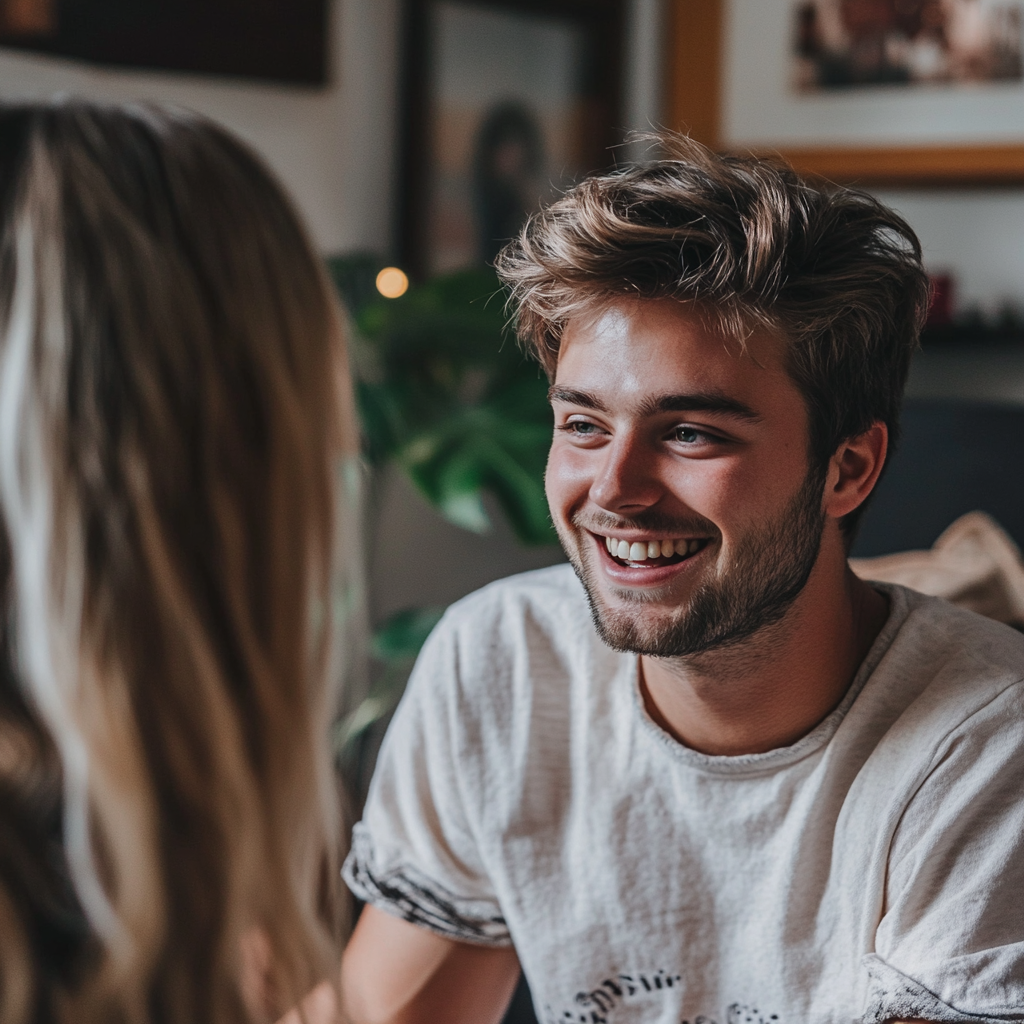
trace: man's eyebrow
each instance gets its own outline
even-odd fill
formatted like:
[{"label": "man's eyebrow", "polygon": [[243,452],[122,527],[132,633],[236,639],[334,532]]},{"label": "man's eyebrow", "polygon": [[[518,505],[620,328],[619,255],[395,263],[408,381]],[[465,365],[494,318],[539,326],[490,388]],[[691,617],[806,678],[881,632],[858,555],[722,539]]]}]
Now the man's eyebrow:
[{"label": "man's eyebrow", "polygon": [[749,421],[759,421],[762,417],[749,406],[738,400],[716,391],[702,391],[682,394],[668,394],[646,399],[641,406],[641,415],[648,415],[666,412],[706,412],[719,413]]},{"label": "man's eyebrow", "polygon": [[[762,417],[745,403],[716,391],[701,391],[684,394],[666,394],[645,399],[639,410],[641,415],[646,416],[667,412],[709,412],[718,413],[749,421],[759,421]],[[585,391],[554,385],[548,389],[549,401],[559,401],[596,411],[604,412],[608,409],[597,396]]]},{"label": "man's eyebrow", "polygon": [[557,385],[552,385],[548,390],[548,396],[549,402],[559,401],[597,411],[607,411],[606,407],[596,396],[591,393]]}]

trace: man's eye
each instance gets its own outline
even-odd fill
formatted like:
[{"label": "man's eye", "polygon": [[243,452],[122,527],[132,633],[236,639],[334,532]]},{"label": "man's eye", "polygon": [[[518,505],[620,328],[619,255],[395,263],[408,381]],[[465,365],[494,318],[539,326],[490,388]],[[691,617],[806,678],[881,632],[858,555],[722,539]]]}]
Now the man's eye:
[{"label": "man's eye", "polygon": [[675,439],[685,444],[694,444],[708,439],[706,434],[695,428],[688,426],[680,426],[675,429]]},{"label": "man's eye", "polygon": [[572,421],[561,426],[560,429],[572,435],[581,436],[589,436],[598,432],[598,428],[595,424],[584,421]]}]

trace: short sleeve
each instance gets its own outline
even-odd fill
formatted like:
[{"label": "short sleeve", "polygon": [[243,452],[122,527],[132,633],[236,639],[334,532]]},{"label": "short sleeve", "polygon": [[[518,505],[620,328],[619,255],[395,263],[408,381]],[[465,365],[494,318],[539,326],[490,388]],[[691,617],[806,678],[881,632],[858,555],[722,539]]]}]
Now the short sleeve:
[{"label": "short sleeve", "polygon": [[481,752],[467,737],[466,723],[473,718],[461,685],[457,628],[449,612],[425,644],[382,746],[362,821],[354,829],[352,847],[342,873],[354,895],[383,910],[454,940],[497,946],[511,945],[509,932],[482,860],[468,807],[476,803],[467,797],[479,775]]},{"label": "short sleeve", "polygon": [[930,770],[908,805],[891,842],[885,908],[875,936],[875,953],[864,959],[868,995],[862,1024],[878,1024],[895,1019],[919,1019],[937,1022],[991,1022],[1024,1021],[1024,712],[1019,683],[1012,685],[948,735],[936,753]]}]

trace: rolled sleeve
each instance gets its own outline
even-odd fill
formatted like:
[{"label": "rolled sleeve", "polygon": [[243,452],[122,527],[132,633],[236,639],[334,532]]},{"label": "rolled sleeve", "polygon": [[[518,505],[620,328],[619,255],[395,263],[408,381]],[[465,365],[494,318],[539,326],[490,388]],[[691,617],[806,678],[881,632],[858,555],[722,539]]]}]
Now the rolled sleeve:
[{"label": "rolled sleeve", "polygon": [[465,734],[465,703],[459,699],[459,661],[455,630],[450,614],[439,624],[424,647],[383,744],[362,821],[354,828],[352,849],[342,871],[347,885],[359,898],[390,913],[452,939],[487,945],[510,945],[509,932],[478,848],[465,793],[474,772],[474,751],[468,750]]},{"label": "rolled sleeve", "polygon": [[936,755],[933,767],[909,804],[892,841],[884,912],[876,934],[875,954],[864,959],[868,979],[864,1024],[903,1018],[936,1021],[1024,1021],[1024,798],[1024,709],[1018,684],[1009,688],[951,733]]}]

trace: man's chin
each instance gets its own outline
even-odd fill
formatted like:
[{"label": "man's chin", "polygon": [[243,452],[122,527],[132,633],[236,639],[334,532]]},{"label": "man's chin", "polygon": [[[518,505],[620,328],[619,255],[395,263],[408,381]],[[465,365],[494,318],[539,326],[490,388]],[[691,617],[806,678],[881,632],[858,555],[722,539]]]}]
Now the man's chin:
[{"label": "man's chin", "polygon": [[660,587],[628,588],[608,587],[608,599],[602,601],[602,607],[607,608],[610,613],[642,605],[647,610],[647,614],[657,616],[657,605],[663,605],[665,617],[678,618],[684,614],[678,595],[670,585]]},{"label": "man's chin", "polygon": [[611,588],[605,594],[584,576],[581,576],[587,595],[594,623],[603,642],[615,650],[630,653],[663,655],[666,641],[674,648],[688,615],[689,605],[681,606],[678,597],[673,597],[668,587],[639,589]]},{"label": "man's chin", "polygon": [[593,619],[599,636],[608,647],[620,652],[661,657],[670,657],[678,653],[680,640],[678,635],[685,629],[679,614],[671,618],[658,616],[653,618],[645,611],[639,614],[620,609],[612,610],[595,608],[592,604]]}]

